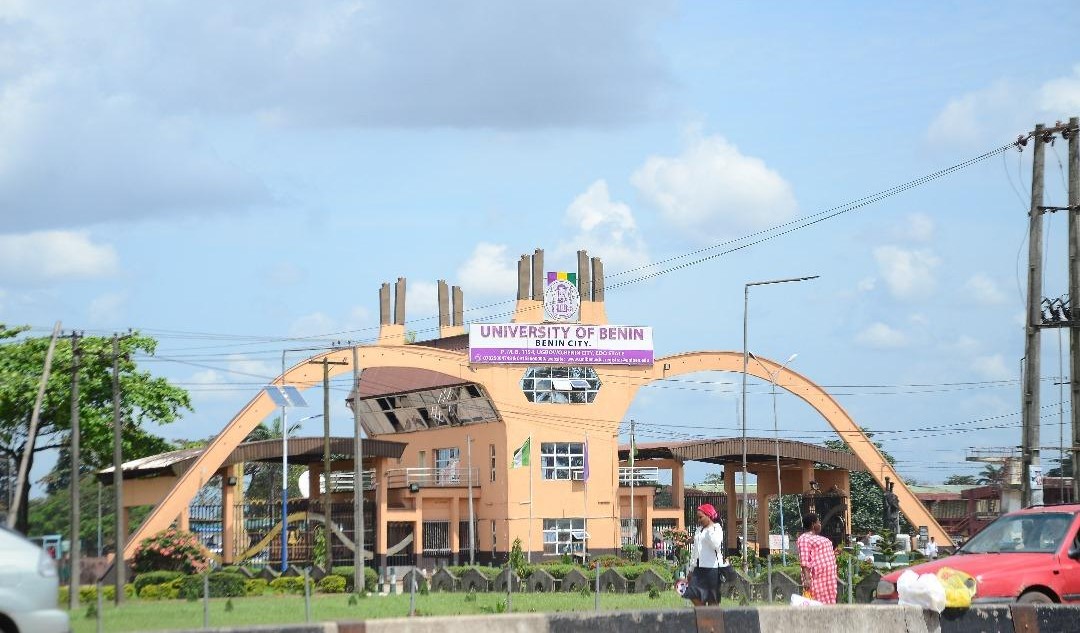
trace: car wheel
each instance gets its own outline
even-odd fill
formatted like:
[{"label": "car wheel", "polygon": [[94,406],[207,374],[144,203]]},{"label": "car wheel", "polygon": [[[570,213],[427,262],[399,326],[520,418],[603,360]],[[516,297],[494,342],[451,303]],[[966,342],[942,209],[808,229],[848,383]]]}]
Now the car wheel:
[{"label": "car wheel", "polygon": [[1052,597],[1038,590],[1034,590],[1023,594],[1018,599],[1018,603],[1023,604],[1055,603]]}]

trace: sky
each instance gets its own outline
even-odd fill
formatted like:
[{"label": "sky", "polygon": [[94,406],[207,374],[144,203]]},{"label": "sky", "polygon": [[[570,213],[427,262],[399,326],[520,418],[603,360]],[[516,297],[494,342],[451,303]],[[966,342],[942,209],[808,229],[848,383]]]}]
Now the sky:
[{"label": "sky", "polygon": [[[1019,413],[1031,151],[1010,149],[856,209],[850,203],[1004,147],[1034,126],[1080,114],[1080,10],[1052,2],[816,3],[571,1],[112,2],[0,0],[0,321],[46,335],[54,323],[104,336],[134,328],[159,339],[157,354],[139,364],[191,391],[195,411],[156,431],[172,439],[212,436],[279,371],[338,341],[370,341],[378,328],[378,286],[404,275],[408,280],[408,327],[422,339],[433,336],[437,279],[463,287],[467,322],[499,322],[515,296],[517,258],[543,247],[549,269],[574,270],[579,248],[605,260],[610,322],[653,326],[657,356],[695,350],[741,350],[745,283],[818,274],[814,281],[752,288],[748,315],[749,351],[790,365],[831,392],[860,425],[876,433],[904,477],[926,483],[982,469],[965,458],[971,448],[1011,448],[1020,444]],[[739,436],[739,374],[703,373],[642,389],[630,412],[642,440]],[[751,378],[747,400],[748,434],[821,442],[836,435],[812,408],[784,392],[772,400],[769,384]],[[1042,445],[1056,448],[1069,405],[1060,405],[1057,330],[1043,336]],[[1048,216],[1044,297],[1066,294],[1065,219]],[[1060,140],[1046,151],[1046,204],[1065,204],[1066,145]],[[343,435],[351,430],[346,380],[335,381],[332,429]],[[807,221],[830,209],[844,211],[814,224]],[[712,470],[696,465],[688,475],[698,481]],[[301,433],[319,433],[320,421],[307,420]]]}]

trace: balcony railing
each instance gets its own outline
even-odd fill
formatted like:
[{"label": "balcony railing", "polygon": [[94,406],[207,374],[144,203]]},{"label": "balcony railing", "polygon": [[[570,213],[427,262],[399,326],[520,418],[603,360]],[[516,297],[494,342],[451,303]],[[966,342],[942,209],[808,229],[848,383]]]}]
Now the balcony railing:
[{"label": "balcony railing", "polygon": [[[335,471],[330,473],[330,492],[334,493],[343,492],[351,492],[354,488],[354,473],[350,471]],[[362,473],[364,490],[374,490],[376,485],[375,470],[367,470]],[[325,494],[325,481],[324,476],[320,476],[319,486],[321,491]]]},{"label": "balcony railing", "polygon": [[[391,488],[409,487],[415,484],[421,487],[464,487],[469,485],[469,468],[448,467],[446,468],[407,468],[391,469],[387,471],[387,486]],[[477,486],[479,482],[479,468],[473,467],[471,480],[473,486]]]},{"label": "balcony railing", "polygon": [[622,486],[652,486],[659,483],[659,467],[619,467],[619,485]]}]

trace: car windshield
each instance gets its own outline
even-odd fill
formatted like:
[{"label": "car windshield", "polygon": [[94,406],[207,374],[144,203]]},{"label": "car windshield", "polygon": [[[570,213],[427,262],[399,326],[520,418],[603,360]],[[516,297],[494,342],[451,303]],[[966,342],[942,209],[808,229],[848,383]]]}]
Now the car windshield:
[{"label": "car windshield", "polygon": [[1051,553],[1057,551],[1073,521],[1073,515],[1066,513],[1028,513],[1002,516],[977,534],[961,547],[959,552],[969,554],[1009,552],[1020,552]]}]

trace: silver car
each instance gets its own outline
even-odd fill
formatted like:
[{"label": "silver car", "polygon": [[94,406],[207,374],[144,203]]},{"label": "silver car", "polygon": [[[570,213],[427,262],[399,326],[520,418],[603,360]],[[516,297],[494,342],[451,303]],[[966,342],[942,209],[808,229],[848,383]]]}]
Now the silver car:
[{"label": "silver car", "polygon": [[55,563],[45,551],[19,534],[0,525],[0,630],[4,633],[68,633],[71,629],[67,613],[58,608],[58,593],[59,581]]}]

